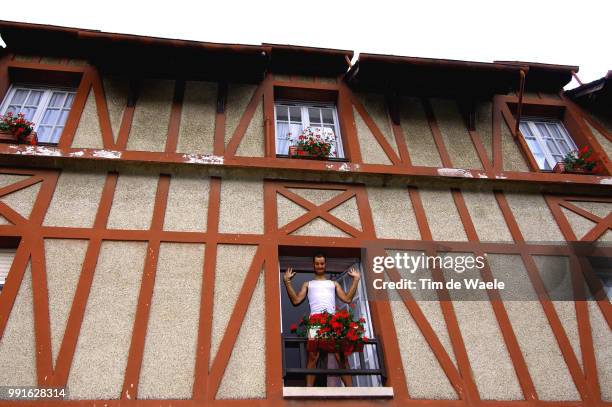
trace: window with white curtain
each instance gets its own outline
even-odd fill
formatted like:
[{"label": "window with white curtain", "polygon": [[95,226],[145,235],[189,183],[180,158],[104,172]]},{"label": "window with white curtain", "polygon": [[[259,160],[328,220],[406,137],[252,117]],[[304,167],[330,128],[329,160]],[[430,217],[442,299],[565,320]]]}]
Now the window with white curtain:
[{"label": "window with white curtain", "polygon": [[331,157],[340,158],[344,158],[344,154],[337,112],[335,105],[305,102],[276,102],[275,107],[276,137],[276,155],[287,155],[289,146],[295,145],[301,132],[307,127],[315,127],[326,128],[332,130],[335,137],[335,141],[332,145],[331,152]]},{"label": "window with white curtain", "polygon": [[18,85],[11,85],[11,86],[1,106],[1,113],[4,114],[11,112],[16,115],[21,112],[25,114],[26,119],[34,123],[34,131],[37,131],[38,143],[44,143],[57,144],[59,140],[75,97],[76,92],[74,89],[54,88],[40,86]]},{"label": "window with white curtain", "polygon": [[533,118],[522,118],[519,127],[522,134],[526,141],[529,148],[541,170],[552,170],[557,162],[562,161],[565,156],[570,152],[577,150],[576,146],[562,122],[555,119]]}]

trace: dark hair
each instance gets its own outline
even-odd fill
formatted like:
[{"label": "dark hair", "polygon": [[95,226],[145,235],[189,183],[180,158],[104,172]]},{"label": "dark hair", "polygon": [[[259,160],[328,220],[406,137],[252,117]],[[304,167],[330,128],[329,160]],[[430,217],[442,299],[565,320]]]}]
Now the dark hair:
[{"label": "dark hair", "polygon": [[316,253],[313,257],[313,263],[315,260],[315,258],[322,258],[326,259],[326,255],[321,252]]}]

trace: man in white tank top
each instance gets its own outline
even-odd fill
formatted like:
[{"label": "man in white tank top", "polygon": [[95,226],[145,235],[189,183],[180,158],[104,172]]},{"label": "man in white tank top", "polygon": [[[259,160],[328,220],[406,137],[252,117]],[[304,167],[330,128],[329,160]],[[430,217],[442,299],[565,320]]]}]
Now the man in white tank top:
[{"label": "man in white tank top", "polygon": [[[306,282],[305,281],[297,294],[292,285],[291,280],[296,274],[289,266],[284,275],[284,281],[288,295],[293,305],[299,305],[308,296],[311,314],[327,311],[332,314],[335,312],[336,296],[344,303],[350,304],[357,290],[360,274],[352,266],[347,274],[353,278],[352,284],[347,294],[337,281],[332,281],[327,279],[325,273],[326,268],[325,261],[325,255],[321,254],[317,254],[313,257],[314,279]],[[319,352],[308,352],[308,357],[307,368],[313,368],[316,366],[319,356]],[[347,360],[344,354],[342,352],[334,354],[340,368],[348,368]],[[345,386],[352,386],[352,377],[349,375],[343,375],[342,380]],[[306,375],[306,384],[310,387],[314,385],[315,375]]]}]

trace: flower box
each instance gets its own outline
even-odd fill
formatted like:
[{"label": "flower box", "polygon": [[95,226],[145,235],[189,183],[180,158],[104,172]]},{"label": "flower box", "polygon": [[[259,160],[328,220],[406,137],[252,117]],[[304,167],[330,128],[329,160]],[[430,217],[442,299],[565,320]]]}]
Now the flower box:
[{"label": "flower box", "polygon": [[580,174],[592,174],[595,172],[582,168],[575,168],[575,167],[570,170],[566,168],[566,164],[563,162],[557,162],[553,170],[554,173],[559,173]]},{"label": "flower box", "polygon": [[301,157],[313,157],[310,153],[299,146],[290,146],[289,149],[289,154],[290,158]]},{"label": "flower box", "polygon": [[13,132],[0,130],[0,142],[5,143],[17,143],[17,137],[12,133]]},{"label": "flower box", "polygon": [[24,113],[20,112],[15,116],[13,112],[9,112],[0,116],[0,142],[9,143],[19,143],[31,145],[36,145],[38,141],[36,133],[34,130],[34,123],[27,120]]},{"label": "flower box", "polygon": [[363,352],[364,343],[363,342],[355,344],[348,341],[341,340],[339,341],[332,339],[309,339],[307,342],[306,348],[308,352],[317,352],[336,353],[341,352],[345,354],[350,354],[354,352]]}]

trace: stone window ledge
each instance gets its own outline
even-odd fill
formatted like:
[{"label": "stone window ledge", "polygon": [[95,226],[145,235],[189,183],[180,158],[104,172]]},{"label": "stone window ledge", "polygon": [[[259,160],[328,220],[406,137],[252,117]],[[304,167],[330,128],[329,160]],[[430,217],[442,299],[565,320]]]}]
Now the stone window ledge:
[{"label": "stone window ledge", "polygon": [[283,387],[283,397],[286,398],[392,398],[394,395],[392,387]]}]

